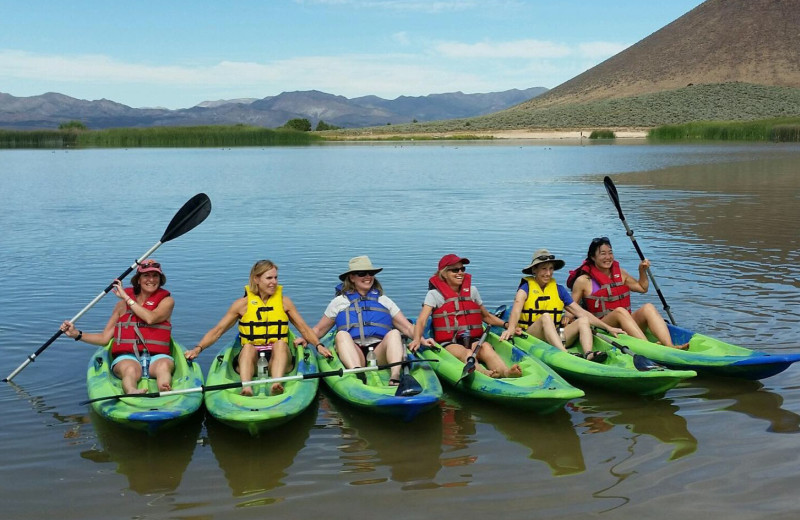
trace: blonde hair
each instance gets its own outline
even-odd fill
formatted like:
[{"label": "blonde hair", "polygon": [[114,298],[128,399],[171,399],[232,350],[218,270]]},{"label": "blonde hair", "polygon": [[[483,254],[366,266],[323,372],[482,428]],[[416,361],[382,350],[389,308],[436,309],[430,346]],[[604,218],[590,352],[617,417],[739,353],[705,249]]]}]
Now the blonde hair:
[{"label": "blonde hair", "polygon": [[266,272],[274,268],[277,270],[278,266],[270,260],[264,259],[266,260],[260,260],[255,263],[251,269],[249,277],[249,286],[251,291],[258,296],[261,297],[257,284],[257,278]]}]

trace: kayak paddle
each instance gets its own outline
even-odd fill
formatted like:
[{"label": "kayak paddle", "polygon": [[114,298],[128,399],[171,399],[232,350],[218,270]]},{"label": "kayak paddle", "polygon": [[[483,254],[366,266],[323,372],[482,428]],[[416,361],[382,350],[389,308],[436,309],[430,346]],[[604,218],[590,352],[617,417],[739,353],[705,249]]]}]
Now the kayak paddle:
[{"label": "kayak paddle", "polygon": [[164,397],[174,395],[222,390],[256,385],[313,379],[334,376],[341,376],[351,373],[357,373],[380,370],[399,365],[404,365],[416,362],[435,362],[439,360],[412,359],[376,366],[360,367],[349,369],[340,369],[322,372],[253,380],[245,382],[236,382],[205,386],[201,386],[183,389],[135,394],[120,394],[95,398],[80,402],[79,406],[100,401],[124,398],[136,398],[141,397],[145,398]]},{"label": "kayak paddle", "polygon": [[[180,236],[191,230],[204,221],[211,211],[211,202],[206,194],[201,193],[194,196],[182,206],[169,223],[160,240],[122,273],[117,279],[122,280],[164,243]],[[2,381],[9,382],[58,338],[64,332],[60,329],[35,352],[29,356],[25,361]],[[113,287],[113,283],[107,286],[104,291],[99,294],[85,307],[68,321],[74,323],[107,294]]]},{"label": "kayak paddle", "polygon": [[491,327],[487,325],[482,335],[478,341],[478,344],[475,349],[468,357],[463,369],[460,377],[456,383],[456,385],[473,373],[475,371],[476,359],[479,351],[488,334]]},{"label": "kayak paddle", "polygon": [[[625,227],[627,235],[629,236],[641,260],[644,261],[645,257],[634,236],[634,233],[629,226],[626,221],[621,207],[617,190],[613,182],[609,176],[604,176],[604,185],[610,198],[618,211],[619,217]],[[670,308],[665,299],[654,277],[649,266],[646,271],[660,299],[664,309],[673,325],[677,325],[670,311]]]},{"label": "kayak paddle", "polygon": [[654,362],[645,356],[635,353],[625,346],[620,344],[610,336],[603,334],[598,331],[594,330],[593,333],[622,352],[633,357],[633,363],[635,368],[640,371],[648,371],[656,369],[664,369],[664,367]]}]

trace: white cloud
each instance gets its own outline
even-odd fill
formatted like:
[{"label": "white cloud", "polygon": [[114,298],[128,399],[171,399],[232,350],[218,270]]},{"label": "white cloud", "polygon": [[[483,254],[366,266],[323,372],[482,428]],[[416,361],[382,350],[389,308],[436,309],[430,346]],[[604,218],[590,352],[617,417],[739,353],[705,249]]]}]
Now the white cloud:
[{"label": "white cloud", "polygon": [[403,31],[393,33],[392,40],[401,45],[405,46],[410,45],[411,41],[410,37],[407,32]]}]

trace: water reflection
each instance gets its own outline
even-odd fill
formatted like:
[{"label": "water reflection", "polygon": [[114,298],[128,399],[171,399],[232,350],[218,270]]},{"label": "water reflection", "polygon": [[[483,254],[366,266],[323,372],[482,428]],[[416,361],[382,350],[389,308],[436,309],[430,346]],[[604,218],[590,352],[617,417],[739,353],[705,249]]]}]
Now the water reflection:
[{"label": "water reflection", "polygon": [[201,414],[194,415],[178,427],[167,430],[156,436],[122,427],[101,417],[92,410],[89,416],[99,443],[80,453],[81,458],[102,464],[115,463],[117,471],[128,479],[130,489],[141,495],[175,490],[179,485],[184,473],[192,458],[202,426]]},{"label": "water reflection", "polygon": [[614,426],[622,426],[634,433],[652,437],[663,443],[672,445],[673,449],[668,460],[675,460],[693,453],[697,450],[697,440],[690,432],[685,418],[677,414],[679,407],[666,398],[657,399],[596,391],[579,400],[568,403],[567,408],[572,412],[581,414],[584,418],[578,425],[584,427],[588,433],[602,433],[609,430]]},{"label": "water reflection", "polygon": [[753,418],[765,421],[769,423],[766,431],[776,433],[795,433],[800,432],[800,415],[783,408],[784,399],[781,395],[767,390],[761,382],[756,381],[720,378],[699,378],[694,380],[692,386],[701,390],[699,397],[708,401],[734,401],[719,409],[741,413]]},{"label": "water reflection", "polygon": [[231,428],[209,417],[206,424],[208,439],[215,457],[227,480],[234,497],[245,497],[248,501],[237,505],[243,507],[273,503],[283,499],[262,496],[267,492],[284,485],[284,481],[297,455],[305,445],[316,418],[318,407],[315,401],[309,408],[292,421],[275,429],[262,432],[259,437],[254,437],[245,432]]},{"label": "water reflection", "polygon": [[442,421],[438,408],[417,416],[412,422],[405,422],[393,417],[374,415],[365,410],[356,409],[339,400],[334,403],[327,399],[322,405],[334,408],[336,413],[330,413],[331,424],[340,426],[342,443],[340,447],[343,472],[353,474],[352,485],[365,485],[385,482],[387,478],[375,475],[383,466],[389,470],[389,479],[403,484],[402,490],[426,489],[440,487],[434,480],[443,464],[442,455]]},{"label": "water reflection", "polygon": [[447,426],[447,417],[452,417],[452,423],[444,429],[454,432],[444,440],[453,444],[460,443],[457,447],[462,448],[473,442],[470,437],[475,435],[476,422],[493,424],[494,428],[510,441],[523,445],[530,450],[529,458],[546,463],[554,476],[577,474],[586,470],[579,438],[571,421],[570,415],[564,410],[560,410],[544,418],[524,413],[511,413],[507,410],[476,401],[464,396],[458,396],[458,400],[452,397],[447,398],[444,406],[445,422]]}]

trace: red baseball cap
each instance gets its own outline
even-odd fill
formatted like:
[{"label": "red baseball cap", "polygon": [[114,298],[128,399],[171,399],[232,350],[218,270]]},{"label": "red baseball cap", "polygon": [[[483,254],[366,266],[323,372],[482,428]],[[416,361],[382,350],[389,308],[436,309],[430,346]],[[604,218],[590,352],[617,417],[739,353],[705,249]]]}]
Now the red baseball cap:
[{"label": "red baseball cap", "polygon": [[469,259],[461,257],[457,255],[453,254],[447,254],[441,258],[438,264],[438,270],[441,270],[449,266],[459,263],[465,265],[470,263]]}]

